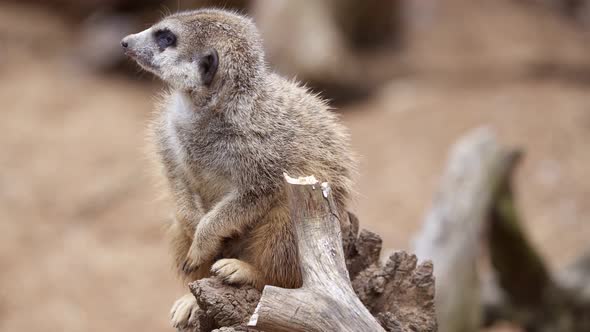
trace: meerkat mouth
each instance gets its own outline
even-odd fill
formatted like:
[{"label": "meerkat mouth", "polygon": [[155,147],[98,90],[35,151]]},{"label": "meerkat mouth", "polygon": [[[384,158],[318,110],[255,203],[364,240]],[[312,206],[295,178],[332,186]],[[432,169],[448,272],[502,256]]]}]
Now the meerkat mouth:
[{"label": "meerkat mouth", "polygon": [[145,69],[150,70],[155,70],[159,69],[159,66],[153,64],[151,60],[152,56],[150,54],[146,54],[129,49],[125,51],[125,55],[126,55],[135,61],[142,67]]},{"label": "meerkat mouth", "polygon": [[124,55],[125,55],[131,58],[135,58],[137,55],[137,54],[134,50],[130,49],[125,49],[124,51]]}]

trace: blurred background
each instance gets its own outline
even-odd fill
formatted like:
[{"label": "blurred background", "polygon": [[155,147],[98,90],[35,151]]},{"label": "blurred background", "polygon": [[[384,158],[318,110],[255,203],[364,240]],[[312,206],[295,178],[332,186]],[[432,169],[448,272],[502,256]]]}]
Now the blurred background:
[{"label": "blurred background", "polygon": [[162,228],[171,213],[171,205],[159,188],[145,152],[146,125],[152,115],[154,101],[161,84],[122,56],[119,43],[122,36],[145,29],[169,12],[204,6],[230,7],[253,16],[264,37],[271,66],[288,77],[296,77],[333,102],[351,132],[354,149],[361,156],[356,198],[353,207],[363,226],[383,236],[385,250],[409,249],[430,205],[451,143],[470,129],[484,125],[494,128],[503,143],[523,147],[527,155],[517,177],[517,199],[533,243],[555,269],[566,265],[588,247],[590,229],[590,1],[582,0],[280,0],[161,1],[119,0],[0,0],[0,319],[0,331],[171,331],[167,315],[174,300],[185,291],[173,273]]}]

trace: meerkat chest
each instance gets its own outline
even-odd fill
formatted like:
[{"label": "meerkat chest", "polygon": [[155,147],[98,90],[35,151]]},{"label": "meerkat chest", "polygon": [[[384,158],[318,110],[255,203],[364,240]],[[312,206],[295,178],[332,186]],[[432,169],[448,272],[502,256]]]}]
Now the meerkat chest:
[{"label": "meerkat chest", "polygon": [[201,203],[204,209],[207,210],[211,209],[216,203],[222,200],[225,195],[232,191],[234,187],[227,178],[216,173],[205,169],[198,169],[187,172],[187,177],[191,186],[191,190],[195,192],[201,199]]},{"label": "meerkat chest", "polygon": [[217,162],[223,158],[217,154],[224,151],[218,151],[208,143],[209,137],[206,126],[201,130],[195,130],[200,124],[199,114],[192,109],[190,102],[186,100],[184,96],[178,94],[173,96],[172,100],[167,109],[166,134],[172,156],[175,166],[185,178],[190,185],[190,189],[201,197],[203,207],[207,210],[220,200],[234,188],[226,170]]}]

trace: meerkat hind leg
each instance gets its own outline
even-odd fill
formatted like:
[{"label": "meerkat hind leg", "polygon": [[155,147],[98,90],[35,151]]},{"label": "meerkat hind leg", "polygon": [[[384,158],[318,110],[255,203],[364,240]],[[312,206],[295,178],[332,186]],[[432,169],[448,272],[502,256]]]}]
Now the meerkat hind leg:
[{"label": "meerkat hind leg", "polygon": [[212,265],[211,272],[224,280],[227,284],[248,284],[260,289],[264,286],[264,282],[262,274],[252,265],[244,261],[233,258],[225,258],[219,260]]},{"label": "meerkat hind leg", "polygon": [[189,293],[183,296],[176,301],[172,307],[170,314],[171,321],[173,328],[184,328],[190,325],[198,319],[197,314],[199,307],[193,294]]}]

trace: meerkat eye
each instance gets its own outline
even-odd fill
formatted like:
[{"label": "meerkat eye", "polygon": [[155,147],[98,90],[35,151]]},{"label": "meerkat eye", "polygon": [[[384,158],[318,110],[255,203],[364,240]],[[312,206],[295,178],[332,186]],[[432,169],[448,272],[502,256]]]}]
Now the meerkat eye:
[{"label": "meerkat eye", "polygon": [[165,29],[163,30],[159,30],[155,32],[155,38],[159,48],[162,50],[166,49],[168,47],[177,45],[176,44],[176,35],[169,30]]}]

